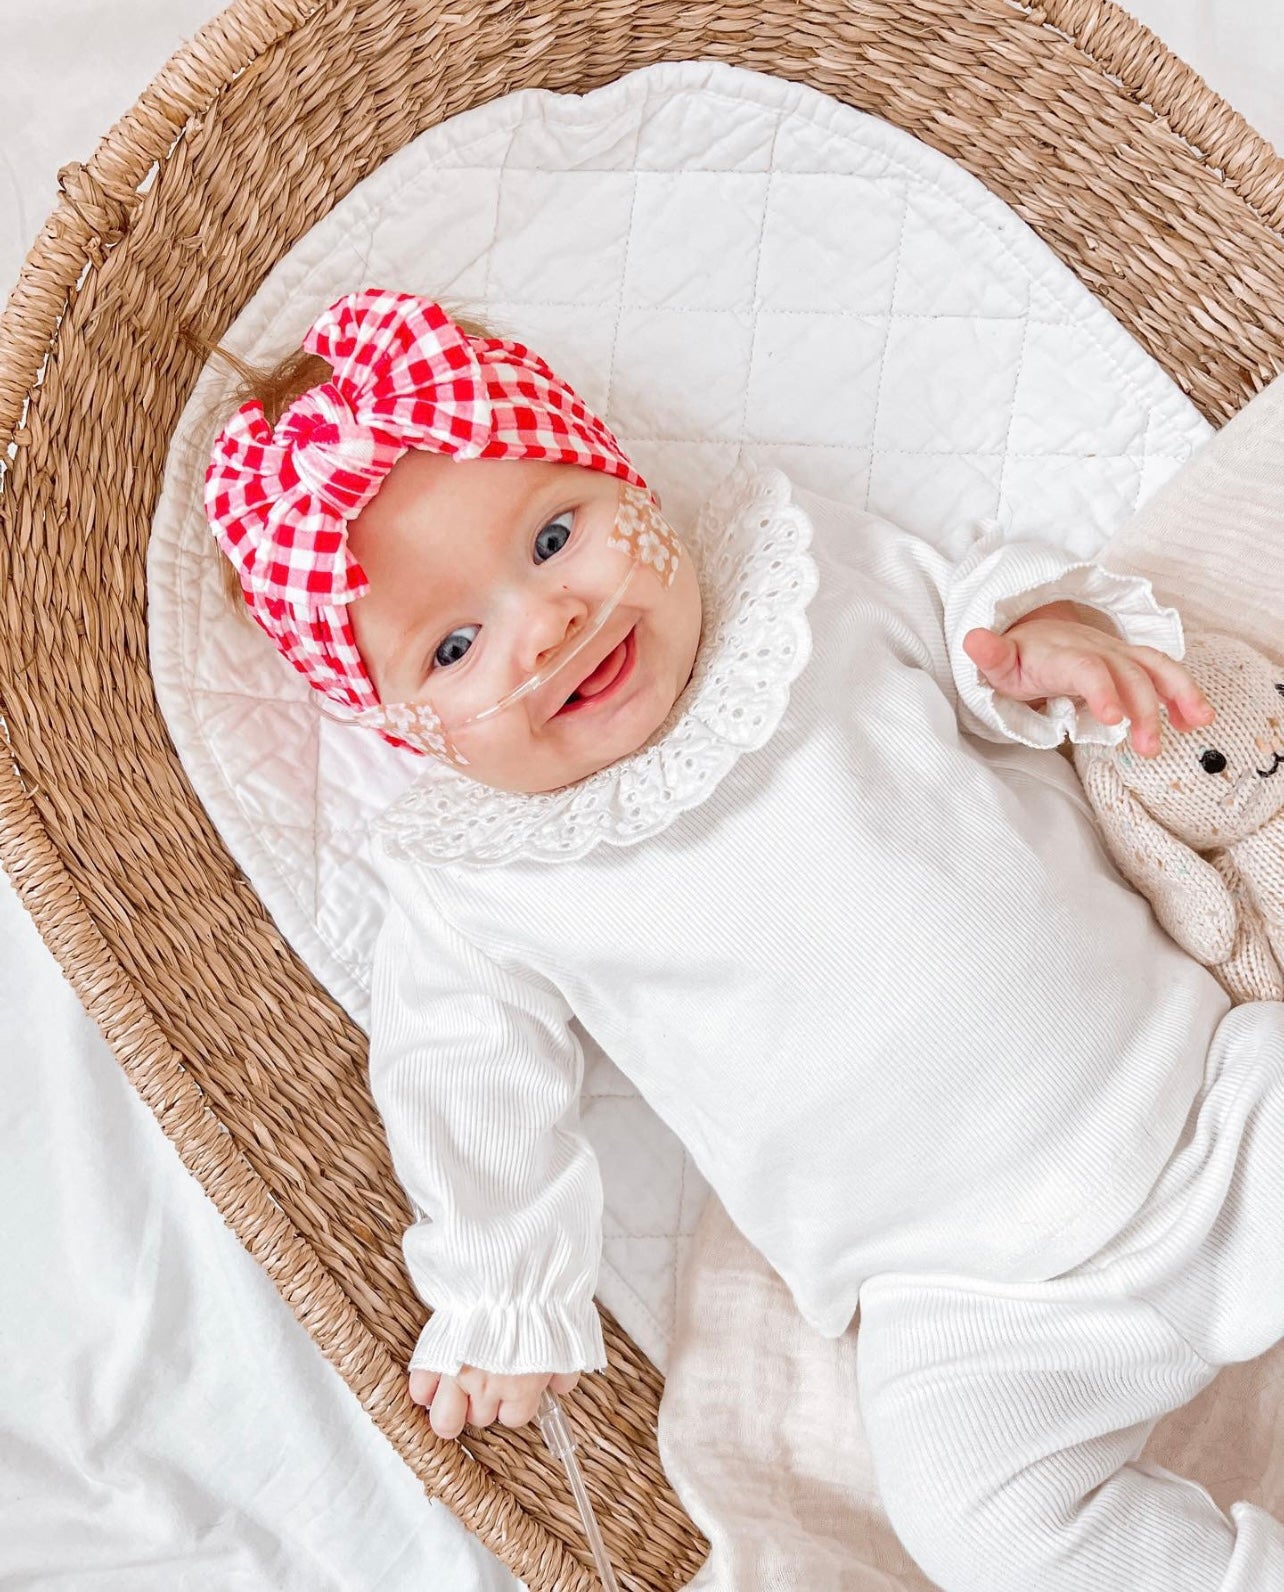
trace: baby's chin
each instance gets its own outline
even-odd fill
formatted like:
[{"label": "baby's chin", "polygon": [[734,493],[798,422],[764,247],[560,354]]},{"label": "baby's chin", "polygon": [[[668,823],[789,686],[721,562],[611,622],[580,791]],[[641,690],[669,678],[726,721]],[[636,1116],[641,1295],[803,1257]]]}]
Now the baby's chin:
[{"label": "baby's chin", "polygon": [[480,783],[493,789],[513,794],[547,794],[579,784],[628,757],[645,746],[651,733],[637,738],[634,744],[611,750],[604,755],[599,751],[586,759],[563,759],[543,767],[537,772],[533,770],[509,776],[464,768],[458,771]]}]

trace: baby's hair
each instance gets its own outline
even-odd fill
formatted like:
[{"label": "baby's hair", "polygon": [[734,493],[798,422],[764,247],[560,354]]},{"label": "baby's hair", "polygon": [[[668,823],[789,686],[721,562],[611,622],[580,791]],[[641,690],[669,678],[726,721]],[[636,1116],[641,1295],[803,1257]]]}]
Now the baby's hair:
[{"label": "baby's hair", "polygon": [[[185,328],[181,334],[188,346],[205,360],[217,354],[238,374],[240,381],[229,402],[228,417],[245,402],[255,398],[261,403],[267,424],[274,427],[290,404],[311,388],[331,380],[332,370],[328,361],[299,347],[289,352],[270,366],[254,366],[230,351]],[[219,550],[224,593],[231,607],[247,622],[251,622],[236,567]],[[443,305],[454,321],[467,335],[482,338],[500,335],[491,331],[474,318],[459,314]]]}]

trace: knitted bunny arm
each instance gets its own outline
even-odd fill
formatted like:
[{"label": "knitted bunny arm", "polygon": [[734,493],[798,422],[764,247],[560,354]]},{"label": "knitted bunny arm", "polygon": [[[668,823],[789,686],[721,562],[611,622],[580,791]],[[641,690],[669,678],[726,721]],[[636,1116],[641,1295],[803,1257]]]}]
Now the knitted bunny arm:
[{"label": "knitted bunny arm", "polygon": [[1252,834],[1235,843],[1231,850],[1237,866],[1262,918],[1266,933],[1277,961],[1284,967],[1284,811],[1272,817]]},{"label": "knitted bunny arm", "polygon": [[1183,841],[1161,826],[1123,782],[1107,751],[1080,744],[1075,751],[1076,766],[1112,856],[1121,872],[1148,898],[1159,924],[1205,967],[1222,963],[1230,957],[1235,942],[1238,917],[1235,902],[1220,873]]},{"label": "knitted bunny arm", "polygon": [[1230,956],[1226,961],[1214,965],[1212,970],[1235,1001],[1274,1000],[1284,998],[1284,977],[1266,931],[1265,923],[1248,886],[1230,851],[1220,850],[1209,853],[1208,859],[1224,880],[1236,903],[1238,918],[1236,939]]}]

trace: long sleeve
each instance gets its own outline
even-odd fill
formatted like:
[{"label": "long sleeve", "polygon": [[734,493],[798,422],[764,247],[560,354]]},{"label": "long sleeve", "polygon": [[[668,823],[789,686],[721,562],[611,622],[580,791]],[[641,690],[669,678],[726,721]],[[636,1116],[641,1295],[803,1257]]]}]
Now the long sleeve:
[{"label": "long sleeve", "polygon": [[963,648],[963,639],[972,628],[984,627],[1001,633],[1025,614],[1052,601],[1065,600],[1096,610],[1130,645],[1149,646],[1180,660],[1186,648],[1178,611],[1159,605],[1147,578],[1115,573],[1092,561],[1077,559],[1057,547],[1033,541],[1005,541],[1002,528],[987,528],[958,565],[951,569],[943,582],[944,630],[951,669],[960,694],[959,715],[964,728],[992,740],[1015,740],[1039,748],[1056,747],[1068,734],[1072,741],[1115,745],[1129,732],[1127,721],[1105,726],[1085,707],[1066,695],[1051,698],[1043,710],[993,692]]},{"label": "long sleeve", "polygon": [[1147,578],[1116,573],[1044,542],[1015,539],[993,520],[978,522],[975,542],[956,564],[929,542],[888,521],[798,488],[794,495],[832,548],[846,547],[872,581],[885,606],[895,613],[903,642],[955,702],[960,725],[970,733],[995,742],[1015,741],[1037,748],[1055,748],[1068,734],[1072,741],[1114,745],[1128,733],[1127,721],[1105,726],[1069,696],[1052,697],[1042,710],[996,694],[963,649],[962,640],[973,627],[1003,631],[1025,614],[1052,601],[1069,600],[1098,612],[1100,624],[1134,645],[1148,645],[1180,660],[1186,648],[1178,611],[1159,605]]},{"label": "long sleeve", "polygon": [[402,1240],[406,1263],[416,1290],[432,1311],[408,1367],[452,1374],[465,1364],[510,1374],[603,1369],[607,1361],[594,1295],[601,1250],[602,1187],[595,1156],[577,1126],[584,1056],[568,1024],[569,1009],[558,991],[537,975],[501,968],[436,915],[413,864],[382,859],[390,900],[375,949],[371,988],[370,1086],[386,1127],[395,1170],[418,1216]]}]

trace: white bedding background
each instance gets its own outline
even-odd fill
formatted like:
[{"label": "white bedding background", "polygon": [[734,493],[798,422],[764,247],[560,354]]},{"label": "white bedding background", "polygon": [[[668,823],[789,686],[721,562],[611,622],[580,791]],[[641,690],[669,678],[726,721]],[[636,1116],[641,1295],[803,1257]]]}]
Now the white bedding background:
[{"label": "white bedding background", "polygon": [[[307,1589],[498,1588],[517,1584],[440,1506],[432,1506],[185,1171],[74,999],[8,886],[0,879],[0,1352],[0,1589]],[[98,134],[123,111],[167,55],[218,9],[205,3],[27,4],[15,11],[10,0],[5,83],[0,93],[0,196],[0,278],[6,290],[53,197],[56,166],[89,155]],[[1284,50],[1267,0],[1199,4],[1152,0],[1132,8],[1282,148]]]}]

